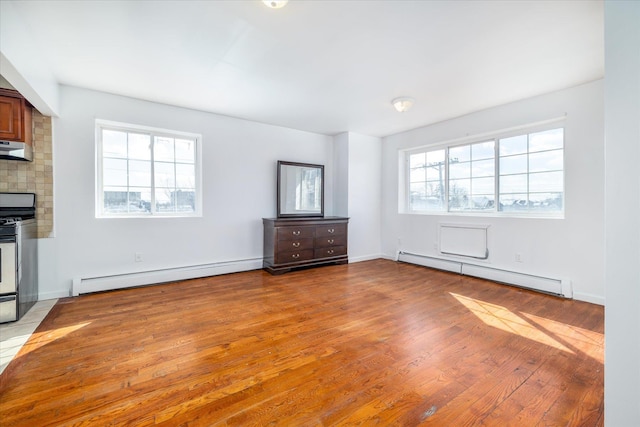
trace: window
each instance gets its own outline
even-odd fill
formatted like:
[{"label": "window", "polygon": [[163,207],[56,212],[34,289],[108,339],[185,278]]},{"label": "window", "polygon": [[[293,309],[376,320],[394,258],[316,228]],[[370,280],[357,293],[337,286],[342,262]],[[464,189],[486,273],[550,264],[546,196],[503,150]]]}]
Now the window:
[{"label": "window", "polygon": [[562,211],[564,183],[563,172],[563,129],[559,128],[525,135],[520,135],[499,140],[500,170],[500,191],[499,196],[501,211],[549,212]]},{"label": "window", "polygon": [[483,142],[449,148],[449,210],[454,211],[494,209],[495,203],[495,140]]},{"label": "window", "polygon": [[198,144],[201,138],[197,135],[102,121],[98,121],[96,126],[97,132],[97,196],[96,217],[138,216],[192,216],[200,214]]},{"label": "window", "polygon": [[482,139],[468,144],[442,146],[432,149],[413,150],[406,153],[407,212],[455,212],[523,214],[557,215],[563,212],[564,186],[564,128],[547,129],[512,133],[508,135]]},{"label": "window", "polygon": [[410,155],[409,159],[410,177],[409,190],[411,210],[419,210],[441,211],[446,209],[445,198],[445,182],[446,178],[445,157],[445,149],[426,152],[422,152]]}]

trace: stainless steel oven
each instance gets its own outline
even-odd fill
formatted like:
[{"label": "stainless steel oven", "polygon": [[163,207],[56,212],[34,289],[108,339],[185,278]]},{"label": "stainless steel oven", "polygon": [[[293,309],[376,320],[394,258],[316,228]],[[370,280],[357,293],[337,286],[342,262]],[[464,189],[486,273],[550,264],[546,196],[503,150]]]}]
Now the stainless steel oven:
[{"label": "stainless steel oven", "polygon": [[38,300],[37,248],[37,224],[35,218],[35,193],[0,193],[0,323],[19,320]]},{"label": "stainless steel oven", "polygon": [[0,323],[17,320],[17,283],[16,279],[17,267],[17,258],[16,245],[15,241],[5,240],[0,237]]}]

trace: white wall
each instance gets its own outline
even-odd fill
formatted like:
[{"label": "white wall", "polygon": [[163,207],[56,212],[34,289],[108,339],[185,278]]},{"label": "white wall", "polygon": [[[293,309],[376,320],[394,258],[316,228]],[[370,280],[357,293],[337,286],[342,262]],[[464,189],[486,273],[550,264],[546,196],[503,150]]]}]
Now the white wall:
[{"label": "white wall", "polygon": [[0,4],[0,69],[3,76],[17,90],[41,113],[48,116],[53,116],[57,115],[59,104],[58,84],[43,58],[41,47],[33,39],[20,15],[11,3],[2,0]]},{"label": "white wall", "polygon": [[605,78],[606,196],[605,201],[606,259],[605,358],[605,425],[613,427],[640,426],[640,269],[640,143],[640,3],[607,1],[605,5]]},{"label": "white wall", "polygon": [[334,165],[336,171],[334,175],[335,202],[336,214],[349,217],[349,232],[348,253],[350,262],[355,262],[379,258],[381,254],[381,217],[380,213],[381,199],[381,139],[354,133],[348,132],[334,136]]},{"label": "white wall", "polygon": [[[276,160],[284,160],[324,164],[327,177],[325,211],[327,215],[333,214],[332,166],[333,156],[333,142],[331,137],[117,96],[88,90],[62,86],[60,92],[60,116],[54,120],[54,139],[55,238],[40,240],[40,299],[68,296],[73,278],[85,278],[229,261],[250,260],[261,263],[262,253],[262,217],[273,217],[276,213]],[[95,118],[203,134],[203,214],[201,218],[96,219],[94,209],[95,187]],[[143,262],[134,262],[135,252],[143,253]]]},{"label": "white wall", "polygon": [[[382,159],[382,248],[386,256],[393,257],[398,250],[441,257],[434,248],[437,237],[437,226],[440,222],[490,225],[488,242],[490,254],[488,263],[495,267],[531,274],[572,280],[574,298],[604,304],[604,236],[603,221],[604,203],[603,81],[596,82],[474,113],[462,117],[384,138]],[[565,116],[565,219],[512,218],[462,215],[453,216],[402,214],[398,212],[398,150],[423,146]],[[523,262],[515,262],[515,253],[521,253]]]},{"label": "white wall", "polygon": [[350,262],[379,258],[381,254],[381,139],[353,133],[348,133],[349,139],[348,162],[349,166],[348,177],[348,214],[350,218],[349,231],[349,252]]},{"label": "white wall", "polygon": [[334,196],[334,210],[336,215],[345,217],[349,215],[349,190],[348,186],[349,180],[349,133],[343,133],[333,137],[334,145],[334,172],[333,176]]}]

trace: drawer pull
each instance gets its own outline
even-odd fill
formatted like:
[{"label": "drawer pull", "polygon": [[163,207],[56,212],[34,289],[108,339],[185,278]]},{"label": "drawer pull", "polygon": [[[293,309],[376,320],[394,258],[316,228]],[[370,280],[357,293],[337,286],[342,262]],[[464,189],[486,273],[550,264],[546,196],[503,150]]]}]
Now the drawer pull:
[{"label": "drawer pull", "polygon": [[327,254],[331,255],[332,253],[333,255],[334,251],[333,249],[329,249],[328,251],[327,249]]},{"label": "drawer pull", "polygon": [[333,244],[334,243],[334,239],[329,239],[326,241],[330,244]]},{"label": "drawer pull", "polygon": [[292,243],[293,247],[298,248],[300,246],[300,242],[294,242]]},{"label": "drawer pull", "polygon": [[336,229],[332,228],[327,230],[329,234],[330,233],[332,234],[336,231],[334,230]]},{"label": "drawer pull", "polygon": [[301,233],[301,231],[299,230],[294,230],[296,231],[292,231],[292,234],[295,236],[299,236]]},{"label": "drawer pull", "polygon": [[299,258],[300,256],[300,254],[298,253],[294,254],[292,254],[292,258],[295,259]]}]

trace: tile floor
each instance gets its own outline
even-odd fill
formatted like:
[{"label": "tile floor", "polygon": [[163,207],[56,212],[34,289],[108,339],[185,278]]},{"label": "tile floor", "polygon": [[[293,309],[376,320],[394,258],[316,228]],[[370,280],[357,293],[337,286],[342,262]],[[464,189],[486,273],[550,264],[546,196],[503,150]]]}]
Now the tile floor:
[{"label": "tile floor", "polygon": [[10,323],[0,324],[0,372],[1,374],[13,358],[27,341],[37,327],[46,316],[57,301],[57,299],[38,301],[19,321]]}]

